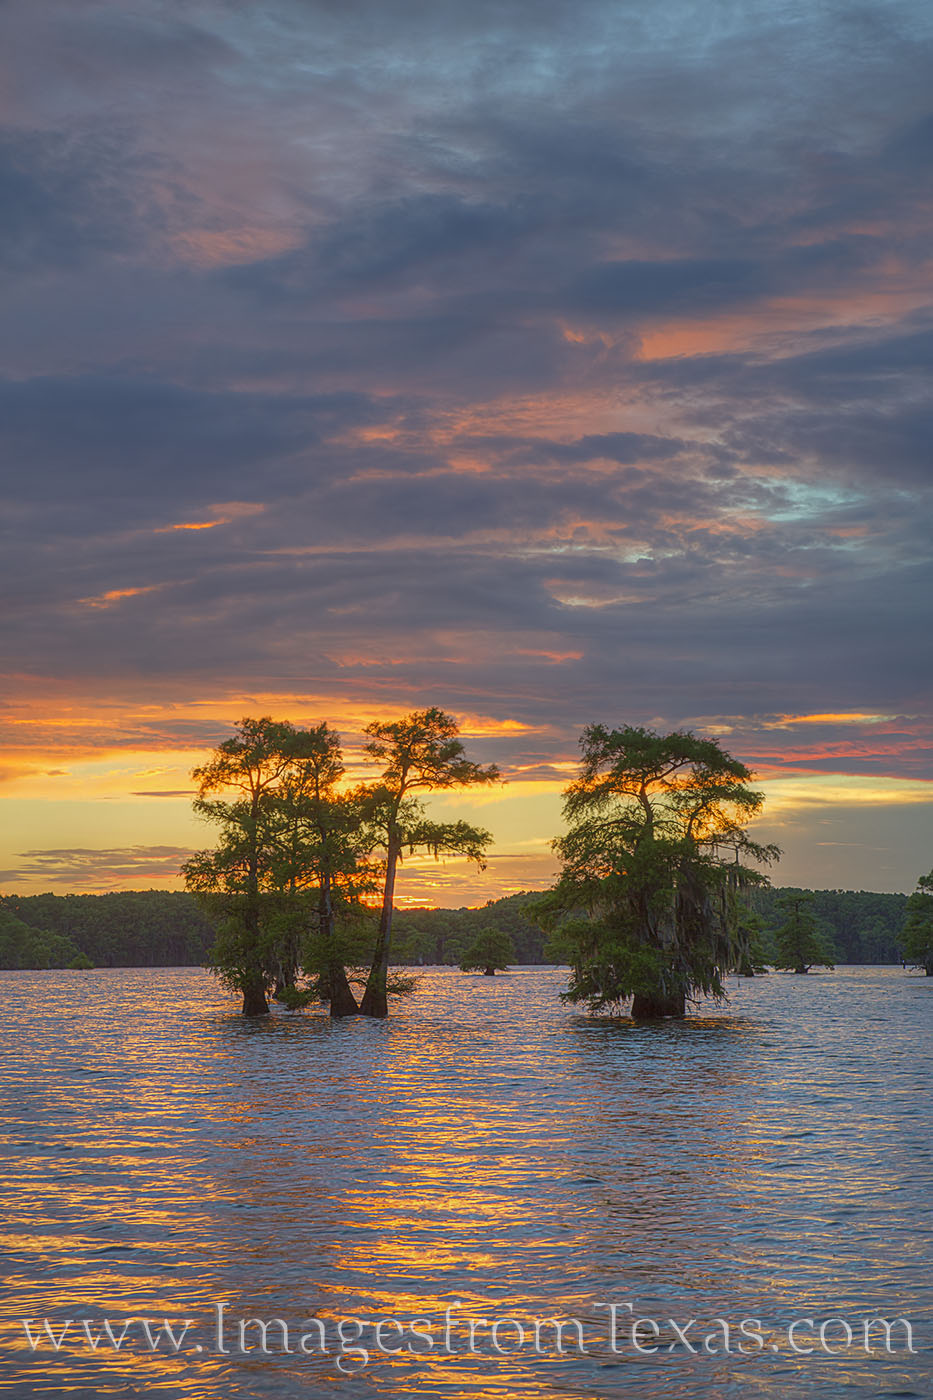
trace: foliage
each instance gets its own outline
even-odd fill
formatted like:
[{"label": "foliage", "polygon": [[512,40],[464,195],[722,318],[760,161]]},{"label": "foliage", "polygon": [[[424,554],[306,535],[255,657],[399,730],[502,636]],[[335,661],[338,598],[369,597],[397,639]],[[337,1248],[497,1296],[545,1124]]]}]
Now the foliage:
[{"label": "foliage", "polygon": [[917,890],[908,898],[902,937],[902,945],[905,958],[914,966],[923,967],[928,977],[933,975],[933,870],[927,875],[919,877]]},{"label": "foliage", "polygon": [[150,890],[100,894],[71,894],[9,895],[3,904],[27,926],[65,938],[96,967],[139,967],[204,965],[217,930],[192,896],[183,892]]},{"label": "foliage", "polygon": [[748,951],[739,922],[739,893],[766,878],[742,859],[765,863],[778,857],[778,849],[751,841],[745,826],[760,812],[763,796],[749,787],[750,771],[711,741],[684,731],[662,736],[644,728],[589,726],[582,735],[580,776],[565,790],[564,811],[569,830],[553,844],[564,862],[556,887],[536,903],[539,915],[554,930],[572,968],[568,999],[599,1009],[633,998],[633,1014],[682,1014],[686,999],[699,994],[723,996],[722,974],[742,963]]},{"label": "foliage", "polygon": [[219,828],[219,846],[193,855],[182,868],[187,888],[200,896],[219,923],[219,934],[211,954],[213,966],[224,984],[244,994],[244,1011],[251,1013],[268,1010],[266,996],[283,974],[281,951],[287,937],[288,917],[278,876],[280,864],[279,836],[280,832],[279,787],[289,764],[288,753],[294,732],[291,726],[265,719],[243,719],[235,736],[221,743],[207,764],[195,769],[192,776],[199,788],[194,812]]},{"label": "foliage", "polygon": [[741,909],[739,915],[739,928],[745,947],[745,955],[737,964],[736,971],[747,976],[764,974],[770,965],[775,965],[776,951],[773,940],[765,930],[763,918],[746,907]]},{"label": "foliage", "polygon": [[40,969],[89,968],[94,965],[79,949],[70,938],[48,930],[32,927],[16,916],[6,900],[0,900],[0,969]]},{"label": "foliage", "polygon": [[811,909],[820,929],[830,938],[838,954],[837,961],[858,964],[894,963],[901,961],[900,940],[907,900],[905,894],[839,890],[802,890],[797,887],[778,887],[762,886],[749,891],[747,898],[752,909],[764,919],[766,936],[770,938],[785,916],[779,901],[789,895],[805,893],[812,896]]},{"label": "foliage", "polygon": [[[149,890],[94,894],[5,895],[1,904],[32,930],[64,936],[96,967],[150,967],[206,965],[217,928],[193,895],[177,891]],[[558,929],[547,935],[530,909],[539,896],[523,891],[473,908],[396,909],[393,927],[393,962],[401,964],[442,964],[458,966],[469,943],[480,927],[491,922],[507,930],[515,941],[517,964],[566,963]],[[812,890],[814,915],[837,949],[839,962],[874,964],[899,962],[907,895],[864,891]],[[789,887],[758,886],[743,895],[764,924],[761,938],[765,965],[774,965],[773,931],[782,920],[776,901],[793,890]],[[346,959],[348,967],[368,966],[372,947],[372,920],[365,913],[356,927],[341,917],[339,931],[353,946]]]},{"label": "foliage", "polygon": [[787,969],[799,974],[805,974],[814,965],[833,966],[834,954],[819,929],[817,920],[812,911],[812,897],[804,892],[783,896],[778,902],[786,917],[774,934],[777,953],[775,966],[780,969]]},{"label": "foliage", "polygon": [[527,892],[520,892],[488,902],[477,908],[457,908],[401,909],[396,911],[393,926],[394,961],[411,964],[443,964],[459,966],[468,946],[482,927],[492,924],[510,935],[516,950],[512,961],[521,964],[541,964],[551,960],[545,956],[546,933],[529,910],[537,896]]},{"label": "foliage", "polygon": [[492,976],[496,970],[504,970],[516,960],[515,947],[508,933],[492,925],[480,929],[468,948],[460,964],[460,970],[466,972],[478,970]]},{"label": "foliage", "polygon": [[306,986],[328,1002],[334,1015],[352,1015],[358,1011],[346,967],[364,964],[372,950],[372,917],[362,900],[378,888],[376,867],[367,859],[369,844],[362,794],[343,792],[339,786],[345,775],[339,736],[324,723],[304,731],[296,731],[290,742],[290,762],[277,800],[280,822],[278,883],[290,891],[292,909],[297,911],[286,970],[279,982],[293,983],[300,972],[308,979]]},{"label": "foliage", "polygon": [[483,867],[485,850],[492,838],[489,832],[462,821],[443,823],[430,820],[419,794],[497,782],[499,775],[495,766],[484,768],[467,758],[453,717],[434,707],[392,722],[374,722],[367,727],[366,755],[382,765],[381,779],[361,792],[372,849],[381,849],[384,854],[384,881],[380,922],[367,985],[360,1007],[364,1014],[380,1017],[387,1015],[387,981],[390,958],[397,869],[404,856],[424,849],[438,858],[442,853],[463,855]]},{"label": "foliage", "polygon": [[336,1015],[357,1011],[344,969],[353,939],[338,936],[338,918],[342,912],[361,922],[360,894],[368,887],[358,801],[337,791],[344,772],[338,736],[324,724],[305,731],[269,718],[242,720],[236,734],[217,748],[210,761],[192,774],[199,787],[194,810],[219,828],[218,847],[194,855],[183,868],[188,888],[198,893],[220,926],[211,956],[212,964],[225,984],[243,993],[245,1012],[267,1011],[269,992],[295,986],[303,972],[311,975],[305,990],[329,999]]}]

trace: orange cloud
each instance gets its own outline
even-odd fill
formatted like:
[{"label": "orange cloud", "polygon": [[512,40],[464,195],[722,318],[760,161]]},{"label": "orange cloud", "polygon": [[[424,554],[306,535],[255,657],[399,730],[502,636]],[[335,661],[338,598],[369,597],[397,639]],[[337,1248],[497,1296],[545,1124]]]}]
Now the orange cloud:
[{"label": "orange cloud", "polygon": [[925,303],[925,296],[918,291],[918,270],[915,266],[905,271],[895,261],[877,271],[875,285],[857,289],[847,288],[818,295],[766,298],[742,309],[705,320],[660,320],[643,330],[637,360],[648,361],[748,350],[767,342],[784,342],[788,351],[796,349],[802,336],[818,331],[863,324],[893,322]]},{"label": "orange cloud", "polygon": [[166,583],[132,588],[110,590],[100,595],[78,599],[81,604],[94,608],[107,608],[128,598],[150,593],[157,591],[167,586]]},{"label": "orange cloud", "polygon": [[899,717],[894,715],[868,712],[829,712],[803,715],[782,715],[775,719],[763,722],[762,727],[766,729],[782,728],[804,724],[814,724],[871,725],[893,721]]},{"label": "orange cloud", "polygon": [[196,267],[205,268],[243,265],[279,254],[300,245],[302,238],[297,230],[264,228],[244,226],[239,228],[222,230],[192,229],[175,234],[171,240],[171,247],[180,260]]},{"label": "orange cloud", "polygon": [[206,530],[229,524],[238,519],[262,513],[266,508],[263,503],[253,502],[230,501],[209,506],[209,510],[215,513],[212,519],[197,521],[185,521],[158,527],[152,532],[156,534],[171,533],[178,531],[197,531]]},{"label": "orange cloud", "polygon": [[537,657],[556,663],[582,659],[583,651],[555,651],[518,648],[516,654],[524,656]]},{"label": "orange cloud", "polygon": [[493,717],[472,714],[461,714],[457,716],[461,731],[464,736],[486,736],[540,733],[547,732],[545,727],[533,725],[510,719],[501,720]]}]

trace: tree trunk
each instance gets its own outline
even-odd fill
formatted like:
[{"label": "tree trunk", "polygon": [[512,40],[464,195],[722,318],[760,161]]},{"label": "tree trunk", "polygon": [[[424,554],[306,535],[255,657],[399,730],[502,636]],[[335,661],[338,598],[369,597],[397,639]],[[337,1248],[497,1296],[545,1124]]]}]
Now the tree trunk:
[{"label": "tree trunk", "polygon": [[336,956],[333,905],[329,872],[325,874],[322,884],[320,911],[320,918],[326,946],[330,951],[327,967],[327,985],[330,1015],[336,1019],[358,1014],[360,1010],[350,987],[343,964]]},{"label": "tree trunk", "polygon": [[243,991],[243,1015],[248,1016],[264,1015],[269,1013],[269,1006],[266,997],[263,979],[260,974],[253,974],[244,980]]},{"label": "tree trunk", "polygon": [[[258,861],[254,853],[250,856],[248,894],[248,901],[244,919],[248,935],[253,945],[247,956],[247,967],[243,981],[243,1015],[250,1016],[269,1014],[269,1007],[266,995],[266,982],[261,966],[257,966],[260,934],[258,898]],[[254,800],[254,820],[256,805]]]},{"label": "tree trunk", "polygon": [[277,978],[273,993],[273,999],[278,1000],[283,990],[294,988],[296,984],[295,971],[292,965],[284,967],[280,965],[279,974]]},{"label": "tree trunk", "polygon": [[341,964],[335,963],[328,968],[328,975],[330,994],[330,1014],[332,1018],[341,1018],[358,1014],[360,1011],[347,978],[345,969]]},{"label": "tree trunk", "polygon": [[686,1013],[684,994],[665,994],[660,992],[655,994],[636,994],[633,999],[631,1015],[634,1020],[651,1020],[667,1017],[683,1018]]},{"label": "tree trunk", "polygon": [[484,976],[495,976],[495,968],[492,966],[487,966],[484,970]]},{"label": "tree trunk", "polygon": [[269,1013],[265,978],[261,967],[257,966],[260,935],[259,905],[258,856],[256,845],[256,825],[259,799],[258,792],[254,791],[251,807],[251,832],[252,842],[250,850],[247,877],[247,901],[244,917],[245,928],[252,945],[247,954],[247,967],[243,981],[243,1016],[265,1015]]},{"label": "tree trunk", "polygon": [[925,975],[929,977],[933,977],[933,965],[927,964],[925,968]]},{"label": "tree trunk", "polygon": [[388,1014],[386,985],[387,981],[396,871],[401,848],[397,838],[390,836],[387,847],[386,881],[378,935],[371,968],[364,994],[359,1007],[360,1013],[375,1018],[386,1018]]}]

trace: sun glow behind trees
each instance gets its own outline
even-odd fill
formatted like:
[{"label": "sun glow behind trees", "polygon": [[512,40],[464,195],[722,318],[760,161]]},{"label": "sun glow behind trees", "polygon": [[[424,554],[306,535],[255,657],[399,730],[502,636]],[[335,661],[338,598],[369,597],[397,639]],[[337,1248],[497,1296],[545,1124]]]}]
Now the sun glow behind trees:
[{"label": "sun glow behind trees", "polygon": [[[397,872],[406,852],[457,853],[481,865],[491,834],[464,821],[438,822],[428,816],[420,795],[497,782],[499,770],[467,760],[455,720],[436,707],[389,722],[373,722],[368,728],[367,756],[382,766],[379,778],[347,792],[338,787],[345,774],[338,735],[325,722],[305,731],[268,718],[241,720],[236,736],[221,743],[209,762],[192,773],[198,791],[194,811],[219,829],[219,847],[193,855],[183,867],[187,885],[223,920],[212,960],[222,980],[243,995],[244,1015],[268,1013],[268,993],[273,990],[293,1005],[313,996],[329,1001],[332,1016],[360,1014],[382,1018],[388,1014],[389,967]],[[357,950],[345,927],[362,913],[365,895],[376,891],[377,854],[382,886],[381,910],[365,990],[358,1007],[345,968]]]},{"label": "sun glow behind trees", "polygon": [[742,919],[742,892],[767,881],[757,867],[779,859],[779,848],[753,841],[746,828],[763,806],[763,795],[748,786],[753,774],[712,739],[700,739],[686,731],[662,736],[644,728],[591,725],[582,734],[580,774],[566,789],[564,809],[569,831],[555,842],[564,864],[556,887],[538,902],[539,913],[555,929],[555,947],[563,951],[573,971],[568,997],[597,1009],[632,1000],[635,1017],[683,1016],[690,997],[722,995],[724,973],[751,965],[749,933]]}]

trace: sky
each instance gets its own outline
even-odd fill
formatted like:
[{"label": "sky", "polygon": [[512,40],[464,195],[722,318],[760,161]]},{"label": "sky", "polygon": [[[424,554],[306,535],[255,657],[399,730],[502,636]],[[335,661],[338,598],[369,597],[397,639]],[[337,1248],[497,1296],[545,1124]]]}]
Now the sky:
[{"label": "sky", "polygon": [[933,864],[930,391],[933,350],[933,9],[914,0],[703,0],[280,0],[243,6],[222,0],[7,0],[0,11],[0,457],[3,473],[0,891],[178,887],[179,862],[213,838],[192,816],[190,770],[248,714],[335,725],[357,773],[364,724],[436,703],[458,716],[470,756],[502,766],[505,784],[434,804],[487,825],[498,839],[486,872],[425,859],[404,867],[403,901],[456,906],[550,883],[562,799],[587,722],[712,734],[757,772],[767,805],[755,834],[785,848],[775,883],[907,891]]}]

